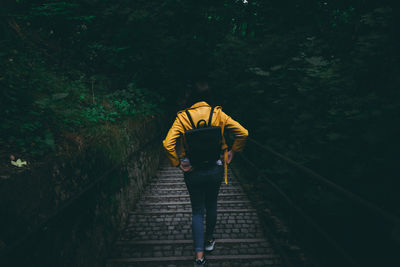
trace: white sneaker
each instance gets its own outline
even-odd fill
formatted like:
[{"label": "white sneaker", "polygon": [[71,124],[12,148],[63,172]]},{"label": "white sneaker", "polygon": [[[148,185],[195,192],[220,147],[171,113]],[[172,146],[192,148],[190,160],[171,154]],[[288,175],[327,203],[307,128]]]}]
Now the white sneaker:
[{"label": "white sneaker", "polygon": [[205,246],[205,251],[209,252],[214,250],[214,246],[216,241],[215,240],[213,237],[211,240],[207,240]]},{"label": "white sneaker", "polygon": [[202,259],[195,259],[194,262],[194,267],[198,266],[202,266],[206,265],[206,260],[204,256],[203,257]]}]

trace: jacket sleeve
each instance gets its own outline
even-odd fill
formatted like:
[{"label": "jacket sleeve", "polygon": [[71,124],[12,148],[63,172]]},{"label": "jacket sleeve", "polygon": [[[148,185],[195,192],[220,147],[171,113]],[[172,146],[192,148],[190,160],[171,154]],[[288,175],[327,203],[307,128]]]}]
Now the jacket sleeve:
[{"label": "jacket sleeve", "polygon": [[183,127],[181,123],[178,118],[177,116],[172,126],[168,132],[166,137],[163,141],[163,145],[166,151],[168,157],[170,161],[171,165],[177,167],[180,163],[176,148],[177,139],[181,137],[181,135],[184,131]]},{"label": "jacket sleeve", "polygon": [[225,122],[225,130],[229,131],[233,134],[235,139],[231,149],[235,152],[241,152],[245,146],[246,140],[248,136],[248,130],[246,129],[236,121],[231,118],[231,117],[227,115],[222,111],[221,110],[221,115],[222,115]]}]

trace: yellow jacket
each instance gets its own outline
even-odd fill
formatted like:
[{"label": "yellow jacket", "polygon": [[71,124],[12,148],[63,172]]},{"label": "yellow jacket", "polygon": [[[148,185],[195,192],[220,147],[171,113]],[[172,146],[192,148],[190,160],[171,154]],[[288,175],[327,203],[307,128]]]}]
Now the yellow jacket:
[{"label": "yellow jacket", "polygon": [[[225,154],[225,183],[227,183],[226,171],[227,149],[227,145],[224,136],[224,130],[228,130],[233,134],[235,139],[231,149],[235,152],[240,152],[244,149],[245,142],[248,136],[248,131],[236,121],[222,111],[221,106],[217,106],[214,108],[211,126],[220,126],[222,130],[222,143],[221,150],[224,150]],[[184,133],[184,132],[193,128],[184,110],[178,112],[175,120],[166,137],[163,141],[163,145],[167,153],[167,155],[172,165],[178,167],[180,163],[176,148],[177,141]],[[209,115],[211,110],[211,106],[205,102],[201,101],[196,103],[189,108],[188,109],[195,125],[197,125],[197,122],[202,119],[208,122]],[[181,140],[181,157],[185,156],[184,148]]]}]

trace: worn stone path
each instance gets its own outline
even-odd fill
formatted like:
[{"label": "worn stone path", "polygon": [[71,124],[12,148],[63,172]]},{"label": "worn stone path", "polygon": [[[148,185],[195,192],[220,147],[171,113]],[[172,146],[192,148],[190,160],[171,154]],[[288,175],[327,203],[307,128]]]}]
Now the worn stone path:
[{"label": "worn stone path", "polygon": [[[194,255],[191,226],[191,208],[189,196],[183,179],[183,175],[181,171],[164,163],[160,167],[158,174],[147,187],[143,195],[130,215],[129,222],[113,249],[107,262],[107,267],[148,266],[193,266]],[[213,252],[206,254],[207,266],[257,266],[282,267],[279,257],[263,234],[260,223],[255,210],[244,193],[230,169],[228,175],[228,184],[222,183],[219,195],[217,224],[214,235],[217,241]]]}]

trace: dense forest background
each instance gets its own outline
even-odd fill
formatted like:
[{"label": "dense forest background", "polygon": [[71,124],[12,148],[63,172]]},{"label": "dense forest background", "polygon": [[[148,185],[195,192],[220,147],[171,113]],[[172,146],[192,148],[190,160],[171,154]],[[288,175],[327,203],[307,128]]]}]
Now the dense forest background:
[{"label": "dense forest background", "polygon": [[[33,162],[58,151],[67,138],[91,138],[91,131],[80,137],[76,133],[103,123],[116,124],[125,116],[156,116],[161,113],[173,114],[184,106],[180,101],[193,78],[199,75],[208,75],[211,88],[220,96],[215,104],[222,105],[225,111],[249,129],[251,137],[325,176],[391,213],[399,215],[399,150],[400,87],[399,15],[394,1],[341,0],[333,1],[301,0],[281,1],[253,0],[190,1],[168,0],[159,1],[129,0],[40,1],[8,0],[2,2],[0,12],[0,151],[2,168],[8,169],[10,154]],[[258,165],[320,222],[327,224],[335,217],[334,225],[343,230],[348,216],[359,208],[347,205],[340,197],[302,179],[286,165],[274,161],[249,144],[248,148]],[[263,185],[260,178],[253,181]],[[367,232],[374,229],[362,227]],[[389,228],[388,236],[394,235]]]}]

